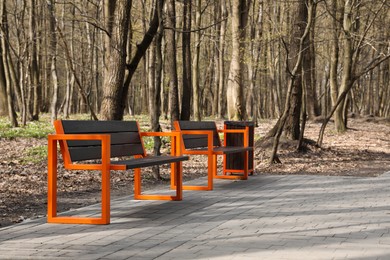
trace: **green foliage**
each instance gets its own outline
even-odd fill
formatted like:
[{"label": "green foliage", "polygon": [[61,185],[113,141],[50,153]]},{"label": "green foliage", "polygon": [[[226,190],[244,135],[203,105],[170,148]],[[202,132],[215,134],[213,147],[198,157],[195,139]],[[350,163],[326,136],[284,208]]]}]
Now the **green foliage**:
[{"label": "green foliage", "polygon": [[53,127],[48,120],[42,121],[37,121],[29,122],[24,126],[13,128],[6,117],[0,117],[0,138],[10,138],[10,139],[18,137],[39,138],[46,138],[48,134],[52,133],[54,131]]},{"label": "green foliage", "polygon": [[22,160],[22,164],[35,163],[42,162],[40,161],[46,160],[47,156],[47,147],[45,146],[34,146],[36,147],[29,148],[27,151],[26,155]]},{"label": "green foliage", "polygon": [[[154,137],[143,137],[144,146],[147,152],[150,154],[153,152],[154,144]],[[160,137],[161,139],[162,145],[160,151],[161,149],[161,152],[167,151],[165,150],[169,148],[168,146],[170,145],[170,137]]]},{"label": "green foliage", "polygon": [[153,139],[153,137],[143,137],[144,146],[147,151],[152,151],[153,149],[154,144]]}]

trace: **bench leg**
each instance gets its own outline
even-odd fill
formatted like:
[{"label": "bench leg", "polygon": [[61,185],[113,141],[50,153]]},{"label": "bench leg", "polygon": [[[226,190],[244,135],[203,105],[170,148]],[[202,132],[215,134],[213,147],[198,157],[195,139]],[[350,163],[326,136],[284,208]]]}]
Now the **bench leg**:
[{"label": "bench leg", "polygon": [[249,152],[247,151],[245,152],[244,161],[244,176],[243,176],[244,178],[242,179],[246,180],[248,179],[249,167]]},{"label": "bench leg", "polygon": [[[215,178],[218,179],[222,179],[241,180],[246,180],[248,179],[249,171],[249,153],[247,150],[244,154],[243,170],[226,170],[226,155],[224,155],[224,162],[223,171],[223,175],[215,175]],[[225,174],[228,172],[233,173],[240,173],[240,175],[229,175]]]},{"label": "bench leg", "polygon": [[100,218],[86,217],[64,216],[57,216],[57,141],[49,137],[48,144],[48,203],[47,222],[50,223],[75,224],[110,224],[110,188],[109,173],[109,169],[102,169],[102,201],[101,216]]},{"label": "bench leg", "polygon": [[216,173],[217,163],[217,155],[211,153],[207,155],[208,159],[208,166],[207,181],[207,185],[183,185],[183,190],[213,190],[213,178]]},{"label": "bench leg", "polygon": [[141,200],[173,200],[178,201],[182,200],[182,189],[183,191],[182,182],[182,164],[181,162],[177,162],[175,163],[171,163],[171,188],[176,190],[176,194],[175,196],[169,195],[163,195],[142,194],[141,183],[142,180],[141,175],[141,169],[139,168],[135,168],[134,171],[134,199]]}]

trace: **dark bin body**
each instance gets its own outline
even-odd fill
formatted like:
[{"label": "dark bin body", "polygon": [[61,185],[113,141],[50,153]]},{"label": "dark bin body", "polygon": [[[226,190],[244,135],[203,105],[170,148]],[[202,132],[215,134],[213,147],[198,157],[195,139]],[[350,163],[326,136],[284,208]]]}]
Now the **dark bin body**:
[{"label": "dark bin body", "polygon": [[[235,153],[233,154],[227,154],[225,158],[224,169],[224,173],[229,172],[234,173],[239,173],[243,172],[243,166],[245,153]],[[254,122],[248,121],[224,121],[224,129],[242,129],[249,128],[249,146],[254,146]],[[225,133],[226,146],[243,146],[243,134],[233,134]],[[249,151],[248,166],[249,173],[253,173],[254,165],[254,151]]]}]

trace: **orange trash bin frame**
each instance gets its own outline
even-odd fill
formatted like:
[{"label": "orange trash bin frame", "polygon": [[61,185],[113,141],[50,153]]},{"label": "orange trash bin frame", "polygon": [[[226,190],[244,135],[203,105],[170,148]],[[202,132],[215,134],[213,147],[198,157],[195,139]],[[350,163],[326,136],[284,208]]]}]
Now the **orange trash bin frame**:
[{"label": "orange trash bin frame", "polygon": [[[227,176],[228,176],[227,173],[239,173],[244,174],[244,169],[232,169],[227,167],[227,156],[225,153],[223,163],[223,174]],[[247,155],[248,165],[248,175],[253,175],[254,171],[254,157],[252,160],[252,164],[250,169],[249,164],[250,166],[249,151]],[[232,129],[228,129],[226,124],[224,124],[225,135],[224,136],[224,146],[228,145],[227,144],[227,139],[226,134],[229,133],[228,130],[234,130]],[[250,132],[250,128],[249,126],[245,126],[244,130],[248,131],[248,145],[249,147],[254,146],[253,143],[251,145],[250,140],[249,134]],[[245,140],[242,141],[245,143]],[[254,153],[254,151],[251,152]],[[245,156],[244,159],[245,161]]]}]

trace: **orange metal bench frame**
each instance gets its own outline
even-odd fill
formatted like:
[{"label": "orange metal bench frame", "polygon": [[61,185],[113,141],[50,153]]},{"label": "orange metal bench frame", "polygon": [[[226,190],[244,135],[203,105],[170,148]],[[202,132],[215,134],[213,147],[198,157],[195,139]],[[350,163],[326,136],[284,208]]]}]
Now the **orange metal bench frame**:
[{"label": "orange metal bench frame", "polygon": [[[126,165],[114,164],[110,163],[110,134],[64,134],[61,122],[62,121],[58,120],[54,122],[57,134],[48,135],[48,209],[47,222],[52,223],[77,224],[110,224],[110,170],[126,170]],[[57,215],[57,143],[59,143],[65,169],[72,170],[100,170],[102,175],[101,192],[101,217],[58,216]],[[97,164],[74,164],[71,159],[66,141],[70,140],[101,140],[101,163]],[[171,188],[176,189],[176,195],[172,196],[168,195],[147,195],[141,194],[141,168],[134,168],[134,198],[144,200],[173,200],[178,201],[182,200],[182,162],[171,163]],[[171,136],[171,155],[181,155],[181,147],[180,132],[171,132],[139,132],[144,150],[143,156],[135,156],[134,160],[147,156],[142,139],[145,136]]]},{"label": "orange metal bench frame", "polygon": [[[224,160],[226,156],[224,152],[217,150],[213,143],[213,130],[181,130],[180,126],[178,121],[175,121],[174,124],[175,130],[179,131],[182,137],[181,144],[182,154],[195,155],[207,155],[208,172],[207,177],[207,185],[199,185],[193,186],[187,185],[183,185],[183,190],[213,190],[213,179],[225,179],[244,180],[248,180],[248,150],[244,151],[245,153],[244,160],[243,175],[227,175],[226,172],[228,171],[223,171],[223,175],[218,175],[217,166],[217,155],[224,155]],[[183,139],[183,135],[207,135],[207,150],[190,149],[186,149]],[[217,129],[217,132],[226,134],[229,133],[244,134],[244,147],[248,149],[249,137],[249,132],[248,128],[244,129]],[[224,146],[226,143],[226,138],[224,138]]]}]

